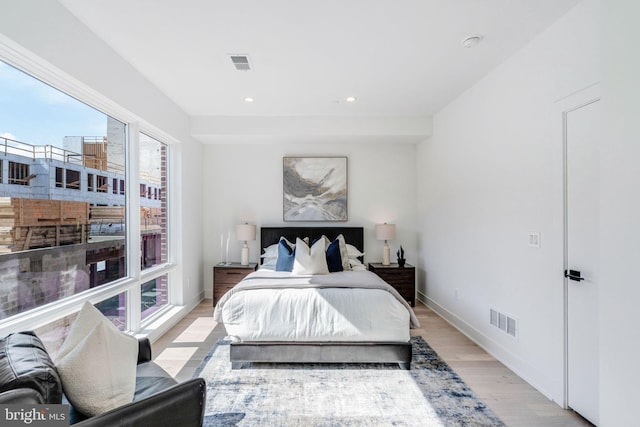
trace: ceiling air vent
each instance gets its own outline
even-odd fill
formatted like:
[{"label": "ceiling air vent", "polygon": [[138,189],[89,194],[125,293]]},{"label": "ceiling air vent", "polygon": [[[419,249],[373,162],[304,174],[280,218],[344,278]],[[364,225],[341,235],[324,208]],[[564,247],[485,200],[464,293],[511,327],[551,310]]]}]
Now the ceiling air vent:
[{"label": "ceiling air vent", "polygon": [[252,69],[250,64],[248,55],[230,55],[232,62],[237,70],[242,71],[248,71]]}]

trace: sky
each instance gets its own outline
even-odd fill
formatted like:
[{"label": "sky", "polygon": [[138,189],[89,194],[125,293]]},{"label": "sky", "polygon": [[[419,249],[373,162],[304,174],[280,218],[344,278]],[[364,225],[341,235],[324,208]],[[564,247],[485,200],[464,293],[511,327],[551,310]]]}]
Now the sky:
[{"label": "sky", "polygon": [[[0,61],[0,137],[8,138],[35,145],[53,145],[61,148],[64,136],[106,136],[107,119],[106,115],[26,74]],[[0,138],[0,144],[4,141]]]}]

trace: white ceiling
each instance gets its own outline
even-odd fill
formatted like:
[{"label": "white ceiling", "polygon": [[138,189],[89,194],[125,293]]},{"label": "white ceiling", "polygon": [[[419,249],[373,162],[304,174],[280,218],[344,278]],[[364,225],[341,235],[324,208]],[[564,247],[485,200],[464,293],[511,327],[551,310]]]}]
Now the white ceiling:
[{"label": "white ceiling", "polygon": [[[277,0],[59,0],[62,4],[179,106],[190,116],[291,117],[426,117],[431,116],[555,21],[580,0],[325,0],[321,1]],[[254,70],[247,72],[235,71],[228,54],[249,54]],[[473,49],[462,48],[461,41],[472,34],[482,34],[483,41]],[[355,103],[344,102],[347,96],[358,97]],[[249,96],[256,100],[252,103],[243,102]]]}]

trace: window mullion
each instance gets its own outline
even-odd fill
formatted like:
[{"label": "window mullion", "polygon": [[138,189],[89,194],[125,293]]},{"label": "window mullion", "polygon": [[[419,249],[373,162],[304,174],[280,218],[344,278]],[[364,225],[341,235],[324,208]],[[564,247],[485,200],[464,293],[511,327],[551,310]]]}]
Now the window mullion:
[{"label": "window mullion", "polygon": [[[176,264],[182,266],[182,256],[181,219],[181,209],[177,208],[182,205],[181,191],[179,187],[181,180],[175,178],[178,176],[177,168],[180,163],[181,149],[180,145],[173,145],[167,157],[167,192],[168,238],[171,243],[168,248],[168,252],[167,256],[170,263]],[[184,303],[183,292],[183,288],[172,284],[180,282],[181,268],[177,271],[174,269],[169,275],[169,304],[181,305]],[[186,285],[191,287],[191,282]]]},{"label": "window mullion", "polygon": [[140,209],[139,183],[140,169],[139,146],[139,123],[128,123],[128,144],[126,152],[126,160],[125,164],[127,189],[126,190],[126,211],[127,267],[130,277],[134,279],[135,285],[128,290],[126,299],[127,319],[127,329],[137,332],[140,328],[140,309],[141,299],[139,281],[140,281],[141,267],[140,263],[141,255]]}]

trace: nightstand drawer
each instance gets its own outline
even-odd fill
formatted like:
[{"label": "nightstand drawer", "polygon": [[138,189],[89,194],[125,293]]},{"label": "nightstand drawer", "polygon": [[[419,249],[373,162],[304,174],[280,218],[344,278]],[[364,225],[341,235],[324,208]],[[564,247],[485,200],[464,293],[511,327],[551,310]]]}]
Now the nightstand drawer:
[{"label": "nightstand drawer", "polygon": [[225,269],[215,268],[214,282],[216,285],[223,284],[230,284],[235,285],[253,270],[244,269],[224,268]]},{"label": "nightstand drawer", "polygon": [[382,270],[376,269],[375,272],[376,274],[388,283],[392,285],[401,285],[413,282],[415,276],[413,269],[404,271],[399,270],[401,269],[391,270]]},{"label": "nightstand drawer", "polygon": [[258,264],[254,263],[244,266],[238,263],[234,263],[230,264],[220,264],[213,267],[213,304],[215,305],[223,295],[231,289],[249,274],[256,270]]}]

